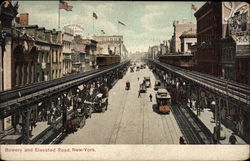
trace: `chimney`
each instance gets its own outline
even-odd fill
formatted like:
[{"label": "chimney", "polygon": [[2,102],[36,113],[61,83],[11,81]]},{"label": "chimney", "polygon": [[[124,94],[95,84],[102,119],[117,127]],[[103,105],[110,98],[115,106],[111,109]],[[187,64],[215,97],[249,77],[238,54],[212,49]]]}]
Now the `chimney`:
[{"label": "chimney", "polygon": [[20,16],[20,25],[28,25],[29,23],[29,14],[27,13],[21,13]]}]

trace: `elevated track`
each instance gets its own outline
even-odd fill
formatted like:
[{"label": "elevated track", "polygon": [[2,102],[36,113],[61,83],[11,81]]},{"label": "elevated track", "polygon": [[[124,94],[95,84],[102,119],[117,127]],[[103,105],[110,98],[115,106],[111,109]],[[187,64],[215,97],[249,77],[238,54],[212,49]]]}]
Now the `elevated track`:
[{"label": "elevated track", "polygon": [[36,83],[30,85],[24,86],[10,90],[0,92],[0,118],[4,118],[9,116],[34,104],[36,104],[42,101],[43,99],[51,97],[51,96],[59,94],[70,89],[74,87],[76,87],[86,82],[99,77],[112,71],[121,68],[125,66],[129,63],[129,61],[125,61],[121,63],[105,67],[95,70],[82,73],[73,74],[68,76],[63,77],[58,79],[47,81]]},{"label": "elevated track", "polygon": [[250,103],[250,88],[249,86],[221,79],[210,75],[204,74],[194,71],[186,70],[182,68],[167,64],[157,61],[153,60],[149,60],[149,62],[153,63],[158,68],[172,72],[185,80],[190,81],[195,84],[201,86],[207,90],[218,95],[231,99],[237,103],[247,105],[246,107],[249,107]]}]

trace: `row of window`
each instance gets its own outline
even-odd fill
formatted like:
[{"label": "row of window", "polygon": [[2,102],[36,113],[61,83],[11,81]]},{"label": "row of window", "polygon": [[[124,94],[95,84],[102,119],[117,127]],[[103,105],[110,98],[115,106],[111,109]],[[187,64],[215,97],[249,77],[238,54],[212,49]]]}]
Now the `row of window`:
[{"label": "row of window", "polygon": [[122,41],[122,38],[97,38],[97,41],[104,42],[117,41]]},{"label": "row of window", "polygon": [[[50,56],[49,52],[39,52],[38,58],[37,62],[40,63],[45,63],[43,62],[47,63],[50,63]],[[52,62],[61,62],[62,60],[62,53],[57,51],[58,50],[52,50]]]},{"label": "row of window", "polygon": [[63,48],[66,49],[71,49],[71,43],[69,42],[64,41],[63,44]]},{"label": "row of window", "polygon": [[18,86],[32,83],[34,82],[34,74],[35,68],[33,63],[26,63],[22,64],[15,64],[15,79],[16,77],[15,81],[14,86]]}]

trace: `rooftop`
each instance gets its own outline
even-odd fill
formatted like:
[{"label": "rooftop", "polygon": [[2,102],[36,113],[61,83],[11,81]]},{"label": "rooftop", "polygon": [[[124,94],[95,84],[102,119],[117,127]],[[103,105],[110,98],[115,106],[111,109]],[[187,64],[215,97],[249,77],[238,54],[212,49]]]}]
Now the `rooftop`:
[{"label": "rooftop", "polygon": [[186,31],[184,31],[182,35],[181,34],[180,38],[189,37],[196,37],[196,33],[197,35],[196,30],[190,29],[192,30]]}]

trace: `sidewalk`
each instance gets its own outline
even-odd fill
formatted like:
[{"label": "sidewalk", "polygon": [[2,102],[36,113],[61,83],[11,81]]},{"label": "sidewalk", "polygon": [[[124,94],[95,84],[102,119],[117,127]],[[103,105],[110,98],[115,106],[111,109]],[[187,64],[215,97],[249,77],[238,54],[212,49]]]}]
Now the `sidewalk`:
[{"label": "sidewalk", "polygon": [[51,125],[49,125],[48,126],[47,121],[42,121],[44,122],[37,122],[36,125],[37,125],[34,129],[33,127],[32,134],[31,141],[33,139],[47,128]]},{"label": "sidewalk", "polygon": [[[41,133],[50,126],[52,125],[48,125],[48,121],[40,121],[36,123],[36,127],[34,129],[33,127],[32,133],[32,137],[30,138],[31,140],[35,138],[35,137]],[[70,113],[70,112],[73,108],[71,105],[68,110],[67,108],[68,113]],[[61,116],[57,118],[56,121],[60,119],[61,117]]]},{"label": "sidewalk", "polygon": [[[205,125],[211,132],[212,134],[213,132],[213,130],[215,126],[214,118],[213,117],[213,113],[210,109],[206,108],[203,109],[205,110],[200,112],[200,116],[197,117],[205,124]],[[220,140],[220,143],[224,145],[230,144],[229,143],[229,138],[233,131],[227,128],[222,124],[221,123],[221,127],[222,127],[226,137],[224,140]],[[244,140],[237,135],[235,134],[237,141],[237,143],[235,144],[242,145],[247,144]],[[197,111],[192,108],[191,109],[196,115],[197,113]]]}]

